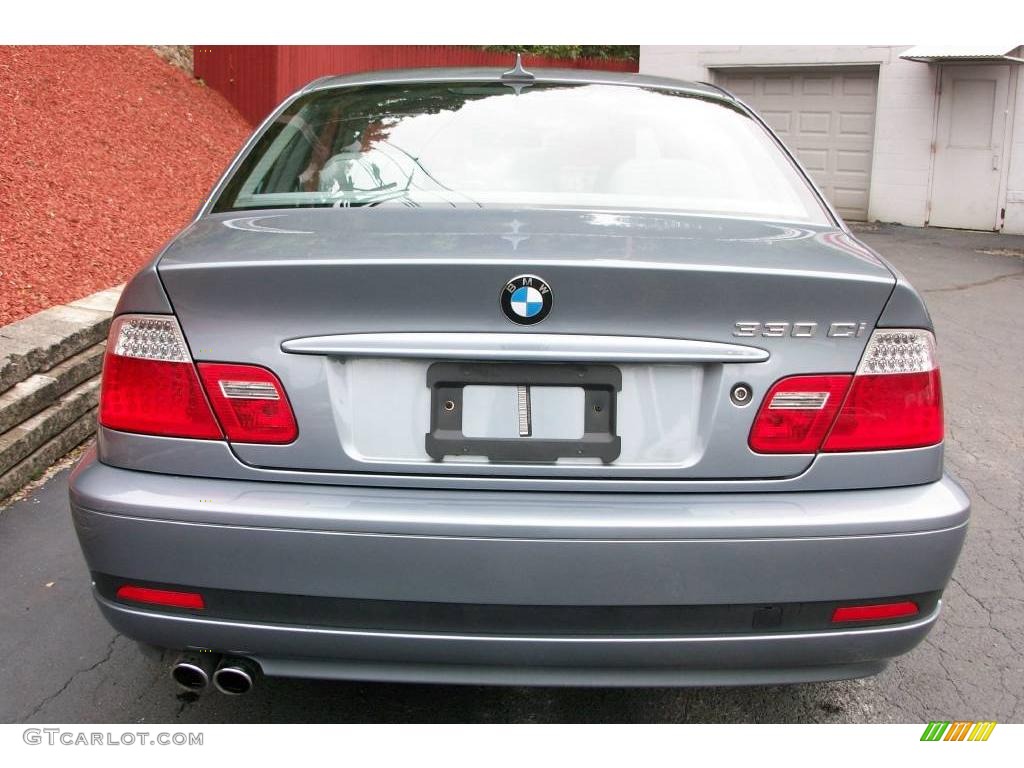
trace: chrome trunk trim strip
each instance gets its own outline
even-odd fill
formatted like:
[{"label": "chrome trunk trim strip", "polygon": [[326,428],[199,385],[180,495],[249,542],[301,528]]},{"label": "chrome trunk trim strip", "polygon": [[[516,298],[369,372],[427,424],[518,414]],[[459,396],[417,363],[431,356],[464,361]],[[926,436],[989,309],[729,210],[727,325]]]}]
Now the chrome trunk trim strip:
[{"label": "chrome trunk trim strip", "polygon": [[280,347],[286,353],[355,357],[419,358],[453,360],[568,362],[720,363],[746,363],[767,361],[770,353],[757,347],[693,340],[649,337],[527,333],[453,333],[403,332],[343,334],[285,340]]}]

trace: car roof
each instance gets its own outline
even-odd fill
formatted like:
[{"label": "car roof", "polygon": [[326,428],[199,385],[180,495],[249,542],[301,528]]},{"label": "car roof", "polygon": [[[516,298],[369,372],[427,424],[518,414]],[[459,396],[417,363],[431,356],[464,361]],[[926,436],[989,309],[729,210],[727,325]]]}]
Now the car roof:
[{"label": "car roof", "polygon": [[713,85],[628,72],[563,68],[537,68],[528,70],[534,79],[502,79],[502,74],[508,71],[501,68],[420,68],[416,69],[383,70],[344,75],[322,77],[311,82],[301,89],[300,94],[346,86],[403,83],[456,82],[505,82],[510,85],[536,83],[606,84],[669,89],[736,103],[736,99],[726,91]]}]

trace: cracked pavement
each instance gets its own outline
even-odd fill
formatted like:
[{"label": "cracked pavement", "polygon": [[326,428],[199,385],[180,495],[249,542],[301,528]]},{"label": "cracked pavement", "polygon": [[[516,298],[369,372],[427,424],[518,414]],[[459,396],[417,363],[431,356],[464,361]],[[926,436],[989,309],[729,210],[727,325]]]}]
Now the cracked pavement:
[{"label": "cracked pavement", "polygon": [[923,644],[876,677],[854,681],[782,687],[698,689],[596,689],[504,688],[267,680],[250,696],[229,698],[212,691],[199,697],[178,692],[168,676],[170,656],[142,648],[107,627],[90,597],[88,576],[67,513],[66,470],[0,515],[0,722],[344,722],[348,721],[505,722],[655,721],[702,722],[926,722],[933,719],[1024,721],[1024,387],[1024,343],[1013,329],[1024,326],[1024,237],[930,229],[864,225],[858,235],[892,261],[925,294],[937,328],[947,412],[947,466],[973,498],[973,516],[965,548],[944,600],[945,608],[937,627]]}]

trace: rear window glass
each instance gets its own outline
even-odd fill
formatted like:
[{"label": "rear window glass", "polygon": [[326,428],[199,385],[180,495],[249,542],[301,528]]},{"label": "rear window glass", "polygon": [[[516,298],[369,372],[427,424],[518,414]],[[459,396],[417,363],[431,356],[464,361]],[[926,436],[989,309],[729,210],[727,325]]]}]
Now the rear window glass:
[{"label": "rear window glass", "polygon": [[605,84],[560,85],[539,83],[517,89],[501,83],[420,83],[336,88],[312,93],[298,99],[270,125],[233,175],[215,204],[214,211],[302,207],[401,206],[554,207],[658,210],[755,217],[811,223],[828,223],[816,196],[764,129],[740,110],[717,100],[674,91]]}]

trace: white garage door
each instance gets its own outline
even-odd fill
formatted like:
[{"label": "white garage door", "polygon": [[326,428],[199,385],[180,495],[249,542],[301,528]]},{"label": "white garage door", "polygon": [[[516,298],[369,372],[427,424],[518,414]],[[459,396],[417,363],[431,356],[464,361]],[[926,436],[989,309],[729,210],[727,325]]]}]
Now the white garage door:
[{"label": "white garage door", "polygon": [[877,85],[877,69],[754,71],[719,70],[715,80],[758,111],[806,168],[842,217],[853,220],[865,220],[867,216]]}]

